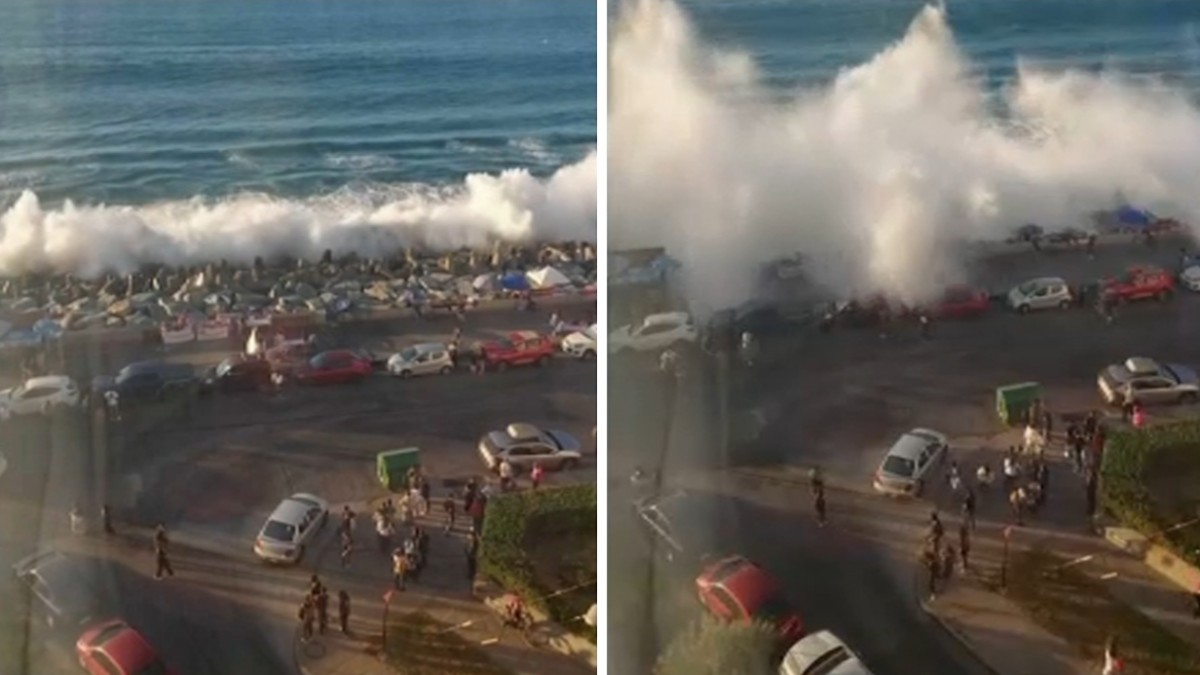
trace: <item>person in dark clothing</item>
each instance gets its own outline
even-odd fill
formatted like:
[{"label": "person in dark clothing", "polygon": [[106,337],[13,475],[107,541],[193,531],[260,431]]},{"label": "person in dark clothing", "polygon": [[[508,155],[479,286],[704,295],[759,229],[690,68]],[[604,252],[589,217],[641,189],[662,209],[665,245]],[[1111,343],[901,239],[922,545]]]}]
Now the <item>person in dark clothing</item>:
[{"label": "person in dark clothing", "polygon": [[1047,444],[1051,441],[1053,428],[1053,416],[1048,410],[1044,410],[1040,422],[1040,431]]},{"label": "person in dark clothing", "polygon": [[421,496],[426,508],[432,507],[432,503],[430,501],[431,488],[428,480],[423,479],[419,481],[418,491]]},{"label": "person in dark clothing", "polygon": [[814,496],[818,493],[824,491],[825,485],[822,471],[819,467],[815,467],[810,470],[809,475],[810,488],[811,492]]},{"label": "person in dark clothing", "polygon": [[1085,484],[1086,510],[1086,514],[1090,519],[1094,516],[1096,508],[1097,489],[1098,485],[1097,475],[1095,471],[1090,471]]},{"label": "person in dark clothing", "polygon": [[823,528],[826,524],[826,503],[824,490],[822,489],[817,492],[814,497],[814,509],[817,516],[818,525]]},{"label": "person in dark clothing", "polygon": [[935,511],[930,514],[930,527],[928,536],[933,545],[935,550],[940,547],[944,534],[944,527],[937,512]]},{"label": "person in dark clothing", "polygon": [[1084,421],[1083,432],[1085,442],[1093,439],[1098,430],[1098,419],[1096,411],[1089,411]]},{"label": "person in dark clothing", "polygon": [[156,563],[155,579],[161,580],[164,575],[173,577],[175,573],[169,559],[168,550],[169,541],[165,527],[161,522],[156,527],[155,533],[153,539]]},{"label": "person in dark clothing", "polygon": [[115,535],[116,533],[112,523],[112,517],[111,510],[108,504],[103,504],[101,508],[101,520],[104,533],[108,535]]},{"label": "person in dark clothing", "polygon": [[473,534],[471,540],[465,548],[466,563],[467,571],[467,577],[470,582],[474,581],[476,575],[477,561],[477,539]]},{"label": "person in dark clothing", "polygon": [[1039,462],[1037,467],[1036,476],[1036,480],[1039,486],[1036,498],[1037,501],[1036,506],[1040,509],[1044,504],[1048,495],[1048,487],[1049,471],[1047,462]]},{"label": "person in dark clothing", "polygon": [[937,582],[941,576],[940,563],[936,548],[927,547],[924,556],[924,562],[928,575],[928,587],[929,599],[932,600],[936,598]]},{"label": "person in dark clothing", "polygon": [[323,635],[325,634],[328,626],[328,613],[329,597],[327,589],[322,587],[319,594],[315,598],[315,604],[317,616],[318,628],[318,632]]},{"label": "person in dark clothing", "polygon": [[443,508],[446,513],[447,519],[443,530],[445,534],[449,534],[452,530],[455,524],[457,504],[453,496],[447,496],[443,503]]},{"label": "person in dark clothing", "polygon": [[314,600],[311,596],[306,596],[299,610],[298,617],[301,622],[301,626],[302,632],[301,637],[302,641],[307,642],[313,638],[314,633],[315,613]]},{"label": "person in dark clothing", "polygon": [[964,526],[968,526],[974,530],[976,526],[976,496],[974,490],[968,486],[964,495],[962,507]]},{"label": "person in dark clothing", "polygon": [[463,498],[464,502],[464,512],[469,512],[477,496],[478,490],[478,486],[475,478],[470,478],[467,483],[464,489],[464,494]]},{"label": "person in dark clothing", "polygon": [[963,571],[969,570],[969,557],[971,546],[970,535],[970,529],[964,521],[959,528],[959,551],[961,556]]},{"label": "person in dark clothing", "polygon": [[320,579],[318,574],[315,573],[310,576],[310,582],[309,595],[313,596],[314,598],[324,592],[325,588]]},{"label": "person in dark clothing", "polygon": [[349,636],[349,622],[351,614],[351,602],[350,597],[345,589],[338,592],[338,605],[339,625],[342,633]]},{"label": "person in dark clothing", "polygon": [[939,564],[939,570],[941,574],[941,578],[948,581],[952,576],[955,565],[957,553],[953,545],[947,544],[942,550],[941,560]]}]

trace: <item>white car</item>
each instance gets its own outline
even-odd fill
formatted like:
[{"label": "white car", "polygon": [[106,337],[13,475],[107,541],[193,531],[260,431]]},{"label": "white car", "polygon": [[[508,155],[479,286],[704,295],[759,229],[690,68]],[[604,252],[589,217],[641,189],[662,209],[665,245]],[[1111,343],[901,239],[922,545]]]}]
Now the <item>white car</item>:
[{"label": "white car", "polygon": [[441,343],[423,343],[411,346],[391,356],[387,362],[387,370],[390,374],[403,378],[411,377],[415,375],[446,374],[452,373],[454,369],[454,363],[450,355],[448,347]]},{"label": "white car", "polygon": [[1007,303],[1010,308],[1022,314],[1035,310],[1056,309],[1069,309],[1074,303],[1074,297],[1069,285],[1062,278],[1052,277],[1044,277],[1027,281],[1011,289],[1007,297]]},{"label": "white car", "polygon": [[821,631],[806,636],[792,646],[786,654],[780,667],[779,675],[872,675],[858,656],[842,641],[829,631]]},{"label": "white car", "polygon": [[502,461],[507,460],[515,470],[530,469],[539,462],[546,469],[569,469],[579,464],[582,458],[580,442],[567,432],[555,430],[542,430],[533,425],[524,423],[512,423],[505,430],[491,432],[482,437],[478,447],[481,458],[490,470],[496,470]]},{"label": "white car", "polygon": [[75,383],[70,377],[62,375],[50,375],[32,378],[20,386],[0,391],[0,410],[4,411],[4,417],[11,415],[46,414],[56,407],[76,407],[80,401],[80,393]]},{"label": "white car", "polygon": [[611,353],[621,353],[629,351],[646,352],[660,350],[696,342],[698,335],[691,316],[684,312],[668,312],[647,316],[639,326],[626,325],[613,330],[609,338],[609,349]]},{"label": "white car", "polygon": [[561,344],[562,351],[582,360],[594,359],[597,352],[597,326],[593,325],[581,331],[573,332],[562,339]]},{"label": "white car", "polygon": [[1188,265],[1179,275],[1179,280],[1180,284],[1189,290],[1196,292],[1200,292],[1200,265]]},{"label": "white car", "polygon": [[298,562],[304,555],[307,545],[315,538],[316,534],[327,522],[329,509],[326,501],[312,494],[298,493],[282,501],[267,520],[256,539],[253,552],[264,562],[289,564]]},{"label": "white car", "polygon": [[902,435],[889,450],[874,477],[873,486],[877,492],[894,496],[921,496],[932,467],[940,463],[949,452],[948,439],[939,432],[923,428],[916,428]]}]

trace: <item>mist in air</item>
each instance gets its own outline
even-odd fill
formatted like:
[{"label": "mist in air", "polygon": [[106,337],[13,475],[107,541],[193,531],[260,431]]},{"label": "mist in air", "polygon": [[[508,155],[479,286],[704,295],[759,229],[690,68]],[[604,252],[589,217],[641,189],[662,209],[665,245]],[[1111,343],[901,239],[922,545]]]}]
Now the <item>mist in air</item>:
[{"label": "mist in air", "polygon": [[702,310],[729,306],[753,298],[763,264],[794,252],[804,252],[815,281],[843,295],[884,291],[909,302],[924,299],[970,274],[960,252],[962,242],[1003,239],[1025,222],[1051,227],[1089,227],[1089,213],[1117,206],[1118,195],[1141,207],[1193,223],[1200,220],[1200,112],[1180,90],[1115,72],[1051,71],[1020,62],[1016,79],[998,98],[970,75],[970,64],[956,44],[945,9],[930,6],[919,12],[904,35],[864,64],[850,65],[822,87],[785,92],[767,91],[751,56],[702,44],[683,10],[671,0],[638,0],[622,5],[610,51],[609,249],[663,245],[682,263],[690,299]]},{"label": "mist in air", "polygon": [[315,259],[326,249],[369,256],[389,255],[407,246],[438,250],[490,246],[493,242],[528,243],[569,240],[596,240],[596,157],[594,151],[577,163],[562,167],[547,179],[538,178],[521,168],[493,174],[469,174],[461,185],[440,186],[423,184],[358,186],[300,200],[255,193],[238,194],[218,199],[199,198],[142,205],[85,205],[68,202],[53,208],[44,207],[35,193],[26,191],[0,214],[0,276],[32,272],[70,273],[85,276],[131,271],[144,264],[188,265],[223,260],[249,264],[255,257],[294,256]]}]

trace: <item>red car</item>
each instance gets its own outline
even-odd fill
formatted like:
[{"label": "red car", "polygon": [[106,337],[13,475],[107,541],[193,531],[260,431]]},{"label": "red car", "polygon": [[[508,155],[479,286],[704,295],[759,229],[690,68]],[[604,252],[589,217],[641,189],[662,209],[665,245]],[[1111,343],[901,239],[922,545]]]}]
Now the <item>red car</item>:
[{"label": "red car", "polygon": [[1147,299],[1167,300],[1173,293],[1175,289],[1175,278],[1163,269],[1151,267],[1133,267],[1123,277],[1103,281],[1103,291],[1105,295],[1119,302]]},{"label": "red car", "polygon": [[549,364],[557,351],[554,341],[533,331],[519,331],[511,333],[504,339],[489,342],[482,345],[486,368],[502,371],[511,366],[533,365],[544,366]]},{"label": "red car", "polygon": [[763,569],[741,556],[734,556],[719,561],[705,569],[696,580],[700,600],[707,610],[719,618],[733,622],[748,622],[754,620],[763,620],[776,626],[783,642],[789,645],[800,639],[804,633],[800,617],[783,597],[778,582]]},{"label": "red car", "polygon": [[113,619],[96,625],[86,630],[76,642],[76,651],[78,660],[82,668],[90,675],[176,675],[176,671],[165,665],[142,635],[122,621]]},{"label": "red car", "polygon": [[963,286],[955,286],[947,289],[941,299],[928,308],[932,319],[971,318],[979,316],[987,312],[990,306],[990,298],[987,292]]},{"label": "red car", "polygon": [[294,372],[293,377],[298,383],[315,385],[338,384],[363,381],[373,373],[373,366],[370,361],[359,354],[348,350],[333,350],[320,353]]}]

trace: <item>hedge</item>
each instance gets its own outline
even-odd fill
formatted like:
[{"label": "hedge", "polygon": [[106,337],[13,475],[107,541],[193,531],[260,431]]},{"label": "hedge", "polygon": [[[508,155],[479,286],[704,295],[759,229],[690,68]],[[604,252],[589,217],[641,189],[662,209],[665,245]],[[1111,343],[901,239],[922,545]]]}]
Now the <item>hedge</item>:
[{"label": "hedge", "polygon": [[[1163,534],[1163,531],[1180,523],[1179,514],[1163,513],[1144,481],[1146,470],[1159,452],[1200,452],[1200,420],[1163,425],[1141,430],[1124,430],[1111,433],[1107,438],[1101,469],[1101,498],[1104,508],[1127,526],[1137,530],[1193,565],[1200,566],[1200,524],[1182,528]],[[1195,479],[1200,482],[1200,474]]]},{"label": "hedge", "polygon": [[773,654],[778,645],[779,636],[775,627],[763,622],[728,622],[706,615],[690,625],[671,641],[655,667],[654,675],[773,675],[776,671]]},{"label": "hedge", "polygon": [[[533,568],[526,552],[527,534],[543,523],[556,532],[568,532],[595,540],[597,528],[597,507],[596,486],[590,484],[522,491],[495,496],[489,501],[482,533],[478,562],[480,572],[504,588],[522,597],[525,602],[542,611],[569,630],[584,635],[594,642],[596,633],[577,619],[580,613],[564,596],[545,597],[560,589],[541,587],[534,575]],[[592,594],[594,603],[595,586],[583,590]]]}]

